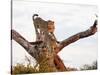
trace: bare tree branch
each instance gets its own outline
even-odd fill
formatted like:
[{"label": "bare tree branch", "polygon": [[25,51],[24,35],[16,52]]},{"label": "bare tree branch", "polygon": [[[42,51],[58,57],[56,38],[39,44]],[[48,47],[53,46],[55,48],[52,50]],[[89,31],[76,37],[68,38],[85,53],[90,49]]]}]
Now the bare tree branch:
[{"label": "bare tree branch", "polygon": [[30,44],[35,45],[43,43],[43,41],[38,41],[34,42],[29,42]]},{"label": "bare tree branch", "polygon": [[10,38],[14,40],[23,47],[29,54],[35,58],[36,58],[37,61],[38,58],[38,54],[37,53],[38,51],[33,47],[35,46],[30,43],[17,32],[15,30],[11,30],[11,35],[12,37]]},{"label": "bare tree branch", "polygon": [[30,43],[25,39],[17,32],[14,30],[11,31],[12,35],[12,39],[13,39],[23,47],[24,47],[24,49],[28,50],[30,45]]},{"label": "bare tree branch", "polygon": [[87,30],[76,34],[60,42],[59,51],[56,52],[62,51],[60,50],[62,49],[68,45],[72,43],[77,41],[78,40],[83,38],[88,37],[96,33],[97,31],[97,26],[96,28],[97,24],[97,20],[95,20],[94,24],[92,25],[94,26],[92,26]]}]

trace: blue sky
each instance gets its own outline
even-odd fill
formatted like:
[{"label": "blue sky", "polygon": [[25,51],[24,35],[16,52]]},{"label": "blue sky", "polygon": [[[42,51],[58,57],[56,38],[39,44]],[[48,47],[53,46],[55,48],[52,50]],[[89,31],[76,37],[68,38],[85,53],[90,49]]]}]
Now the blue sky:
[{"label": "blue sky", "polygon": [[[19,33],[29,41],[35,41],[35,33],[33,24],[32,19],[32,15],[36,13],[37,13],[45,20],[53,20],[55,23],[55,28],[56,28],[54,33],[59,41],[63,40],[71,36],[76,33],[83,31],[89,28],[93,23],[96,18],[95,15],[98,11],[97,10],[97,6],[92,5],[88,5],[70,4],[61,4],[49,3],[32,2],[14,1],[13,6],[13,26],[12,28],[19,32]],[[98,49],[97,45],[98,41],[97,32],[96,34],[87,38],[82,39],[76,42],[71,44],[63,49],[58,55],[62,58],[63,61],[66,66],[79,67],[83,65],[84,64],[90,64],[97,59],[97,51]],[[13,60],[14,64],[17,63],[24,63],[25,59],[25,55],[29,56],[30,57],[26,51],[18,44],[13,40]],[[31,60],[34,61],[36,60]]]}]

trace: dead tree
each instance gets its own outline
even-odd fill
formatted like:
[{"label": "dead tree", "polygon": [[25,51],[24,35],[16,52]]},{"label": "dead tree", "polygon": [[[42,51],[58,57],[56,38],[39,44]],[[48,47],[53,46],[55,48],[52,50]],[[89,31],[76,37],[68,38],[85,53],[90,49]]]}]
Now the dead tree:
[{"label": "dead tree", "polygon": [[[97,31],[97,20],[95,20],[94,24],[88,29],[87,30],[76,34],[64,40],[59,42],[58,40],[57,42],[57,40],[53,32],[54,32],[55,27],[54,26],[54,22],[50,20],[46,21],[39,17],[38,16],[36,13],[34,16],[33,16],[33,21],[36,33],[36,40],[35,42],[31,42],[27,41],[24,37],[19,34],[19,33],[12,29],[11,32],[12,36],[11,34],[13,40],[14,40],[24,48],[31,56],[35,58],[35,59],[39,65],[39,68],[42,73],[42,71],[45,72],[52,72],[63,71],[67,71],[67,70],[60,57],[57,55],[62,49],[70,44],[75,42],[80,39],[88,37],[95,34]],[[42,69],[42,67],[45,67],[45,69]],[[36,15],[36,18],[34,18],[35,17]],[[49,66],[49,70],[48,68]]]}]

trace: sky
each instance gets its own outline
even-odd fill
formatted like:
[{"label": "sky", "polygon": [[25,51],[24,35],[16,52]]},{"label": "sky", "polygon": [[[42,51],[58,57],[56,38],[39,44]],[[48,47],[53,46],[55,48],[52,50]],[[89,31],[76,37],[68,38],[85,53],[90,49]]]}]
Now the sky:
[{"label": "sky", "polygon": [[[91,26],[92,26],[96,18],[95,15],[96,14],[98,13],[97,6],[93,5],[89,5],[73,4],[64,4],[56,3],[36,2],[28,1],[30,2],[20,1],[15,1],[17,0],[13,1],[13,6],[12,29],[14,29],[18,32],[26,39],[29,41],[35,41],[36,36],[32,20],[32,15],[36,13],[40,15],[39,16],[45,20],[53,20],[55,23],[55,31],[54,33],[58,41],[61,41],[79,32],[83,31],[87,29]],[[61,58],[65,65],[69,67],[76,67],[78,68],[85,64],[92,64],[96,59],[97,61],[98,55],[97,56],[98,52],[98,38],[97,33],[92,36],[82,39],[78,40],[78,41],[71,44],[66,47],[58,54]],[[13,54],[12,52],[13,58],[13,64],[20,63],[25,63],[25,56],[27,56],[32,59],[32,62],[36,62],[21,46],[13,40],[12,41],[12,48]]]}]

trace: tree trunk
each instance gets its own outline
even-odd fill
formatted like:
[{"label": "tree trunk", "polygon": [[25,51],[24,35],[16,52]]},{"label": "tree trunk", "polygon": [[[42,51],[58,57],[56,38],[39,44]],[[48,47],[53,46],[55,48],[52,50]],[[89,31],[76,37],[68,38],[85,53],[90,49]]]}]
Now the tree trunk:
[{"label": "tree trunk", "polygon": [[40,72],[56,72],[57,70],[54,63],[54,52],[53,52],[50,51],[50,53],[48,49],[47,51],[47,47],[46,49],[44,45],[46,44],[42,43],[35,43],[34,41],[34,45],[31,41],[31,43],[29,42],[25,39],[17,32],[14,30],[12,30],[12,39],[13,39],[23,47],[24,47],[25,50],[33,57],[34,57],[39,65],[39,68]]}]

